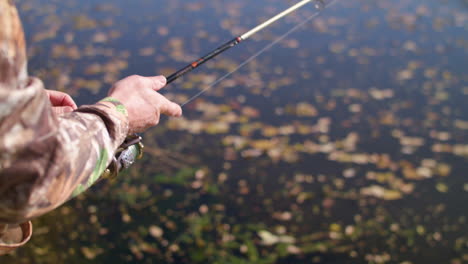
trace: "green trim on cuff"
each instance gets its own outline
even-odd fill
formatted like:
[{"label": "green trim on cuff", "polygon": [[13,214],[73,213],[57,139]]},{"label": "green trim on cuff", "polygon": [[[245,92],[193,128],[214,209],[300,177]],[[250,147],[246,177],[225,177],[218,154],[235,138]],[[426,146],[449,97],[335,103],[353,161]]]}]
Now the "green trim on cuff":
[{"label": "green trim on cuff", "polygon": [[124,105],[118,100],[112,97],[107,97],[103,99],[99,102],[110,102],[114,104],[115,106],[116,111],[128,117],[128,112]]},{"label": "green trim on cuff", "polygon": [[120,101],[112,97],[107,97],[103,99],[100,101],[108,102],[112,102],[121,103]]},{"label": "green trim on cuff", "polygon": [[94,170],[88,179],[86,183],[82,184],[79,184],[73,192],[71,196],[71,198],[73,198],[77,196],[86,190],[90,187],[99,179],[106,168],[107,166],[108,152],[104,149],[102,149],[98,160]]}]

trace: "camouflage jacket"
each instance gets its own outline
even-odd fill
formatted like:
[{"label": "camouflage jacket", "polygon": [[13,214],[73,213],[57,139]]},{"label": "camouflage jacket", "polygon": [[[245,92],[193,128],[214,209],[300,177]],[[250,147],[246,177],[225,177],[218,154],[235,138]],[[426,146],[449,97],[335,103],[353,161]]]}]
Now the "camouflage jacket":
[{"label": "camouflage jacket", "polygon": [[23,29],[12,0],[0,0],[0,248],[2,231],[7,224],[20,224],[54,209],[69,199],[85,190],[97,180],[110,162],[115,151],[125,138],[128,132],[128,122],[126,110],[118,101],[108,98],[93,105],[81,106],[74,112],[58,117],[53,112],[42,82],[38,78],[29,77],[27,73],[27,62]]}]

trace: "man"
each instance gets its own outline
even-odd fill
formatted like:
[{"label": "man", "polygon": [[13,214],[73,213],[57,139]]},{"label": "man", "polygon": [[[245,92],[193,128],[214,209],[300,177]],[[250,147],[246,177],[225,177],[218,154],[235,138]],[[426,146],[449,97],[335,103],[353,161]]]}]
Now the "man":
[{"label": "man", "polygon": [[97,180],[110,162],[116,150],[128,134],[143,131],[150,127],[158,124],[160,115],[179,116],[183,113],[180,106],[170,101],[156,91],[164,87],[166,80],[163,76],[150,77],[130,76],[118,82],[109,90],[108,97],[95,104],[77,107],[71,97],[61,92],[45,90],[41,81],[27,75],[27,62],[23,29],[12,0],[0,0],[0,254],[10,251],[26,243],[30,238],[32,230],[30,219],[47,213],[86,189]]}]

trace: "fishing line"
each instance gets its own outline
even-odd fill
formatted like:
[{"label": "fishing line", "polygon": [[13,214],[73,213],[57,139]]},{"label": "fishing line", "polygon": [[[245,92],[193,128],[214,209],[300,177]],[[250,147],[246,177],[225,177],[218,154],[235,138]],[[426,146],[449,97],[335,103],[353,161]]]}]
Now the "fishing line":
[{"label": "fishing line", "polygon": [[[212,51],[206,55],[191,63],[167,77],[167,85],[179,78],[190,72],[206,62],[240,43],[284,17],[301,8],[309,3],[313,3],[315,7],[318,11],[289,30],[284,34],[269,44],[240,64],[236,68],[210,84],[204,89],[193,96],[181,105],[183,107],[197,98],[213,87],[268,50],[317,16],[327,7],[335,3],[338,0],[332,0],[326,4],[327,0],[303,0],[294,5],[243,34],[231,40]],[[141,137],[134,135],[127,138],[125,144],[122,145],[121,151],[114,156],[112,162],[107,169],[103,172],[104,177],[112,178],[116,176],[121,170],[129,167],[134,161],[142,156],[143,146],[141,143]]]},{"label": "fishing line", "polygon": [[262,54],[283,40],[316,17],[326,8],[334,4],[338,0],[332,0],[330,3],[324,6],[319,6],[319,4],[316,4],[315,8],[319,8],[319,11],[307,18],[300,23],[296,25],[284,34],[275,40],[247,59],[236,67],[235,69],[213,82],[206,88],[194,95],[181,105],[182,107],[193,101],[216,85],[218,84],[236,72],[244,66],[248,64]]}]

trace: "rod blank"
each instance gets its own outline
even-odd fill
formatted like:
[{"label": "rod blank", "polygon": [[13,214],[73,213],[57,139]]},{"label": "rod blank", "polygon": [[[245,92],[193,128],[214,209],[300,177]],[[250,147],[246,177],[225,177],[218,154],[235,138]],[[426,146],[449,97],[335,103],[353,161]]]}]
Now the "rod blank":
[{"label": "rod blank", "polygon": [[240,36],[243,40],[247,39],[256,33],[271,25],[272,24],[277,21],[293,12],[302,7],[310,2],[314,1],[312,0],[304,0],[287,9],[254,28]]},{"label": "rod blank", "polygon": [[275,22],[288,15],[307,4],[317,0],[303,0],[298,3],[280,13],[245,33],[240,36],[233,39],[227,42],[206,55],[195,61],[187,65],[183,68],[168,76],[167,79],[167,84],[171,83],[180,77],[184,75],[220,54],[242,42],[242,41],[247,39],[253,35],[269,26]]}]

